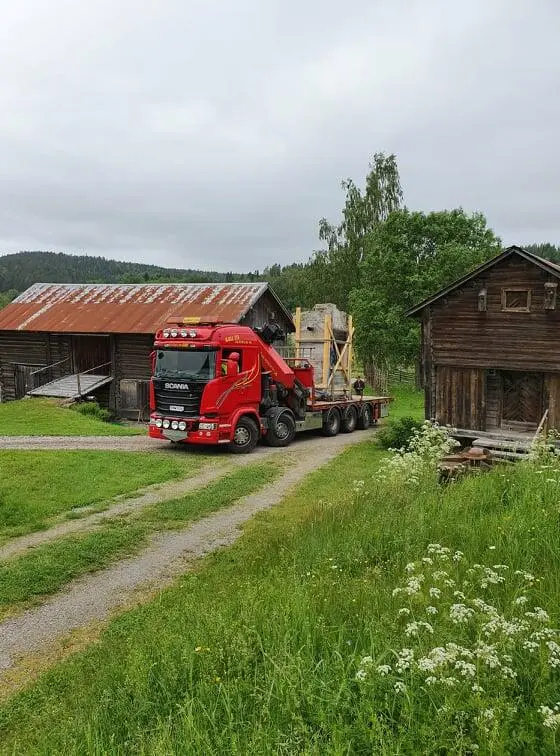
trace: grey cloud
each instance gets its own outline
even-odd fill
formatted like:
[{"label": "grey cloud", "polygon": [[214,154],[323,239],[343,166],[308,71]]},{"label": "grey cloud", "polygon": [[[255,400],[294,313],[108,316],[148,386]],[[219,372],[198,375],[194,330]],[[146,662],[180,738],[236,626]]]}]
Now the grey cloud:
[{"label": "grey cloud", "polygon": [[83,252],[171,265],[239,270],[307,258],[317,244],[317,221],[323,214],[336,220],[341,206],[340,178],[362,179],[373,151],[397,152],[408,207],[426,209],[458,206],[485,212],[491,225],[507,242],[560,241],[560,230],[555,206],[560,163],[556,148],[559,59],[555,38],[560,12],[555,0],[452,3],[441,0],[393,2],[385,7],[363,0],[350,3],[240,0],[119,0],[80,4],[66,0],[32,0],[7,7],[0,31],[0,108],[0,251],[28,248]]}]

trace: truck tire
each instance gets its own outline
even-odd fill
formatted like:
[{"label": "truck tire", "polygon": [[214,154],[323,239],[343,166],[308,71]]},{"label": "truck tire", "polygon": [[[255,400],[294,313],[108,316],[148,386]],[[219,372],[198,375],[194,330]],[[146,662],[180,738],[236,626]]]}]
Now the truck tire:
[{"label": "truck tire", "polygon": [[349,405],[344,411],[342,417],[342,423],[341,428],[342,432],[346,433],[350,433],[355,431],[357,426],[358,416],[357,408],[353,405]]},{"label": "truck tire", "polygon": [[337,407],[333,407],[325,413],[323,420],[322,431],[324,436],[335,436],[339,433],[341,426],[341,415]]},{"label": "truck tire", "polygon": [[357,425],[358,429],[363,430],[367,430],[370,426],[372,422],[372,407],[366,403],[362,405],[361,410],[358,415],[358,420]]},{"label": "truck tire", "polygon": [[265,437],[266,444],[272,447],[283,447],[287,446],[293,441],[296,434],[296,424],[292,413],[285,409],[280,411],[269,411],[266,415],[268,422],[268,430]]},{"label": "truck tire", "polygon": [[234,433],[233,440],[229,443],[228,448],[230,452],[240,454],[251,452],[256,446],[259,440],[260,432],[256,422],[251,417],[243,416],[238,421]]}]

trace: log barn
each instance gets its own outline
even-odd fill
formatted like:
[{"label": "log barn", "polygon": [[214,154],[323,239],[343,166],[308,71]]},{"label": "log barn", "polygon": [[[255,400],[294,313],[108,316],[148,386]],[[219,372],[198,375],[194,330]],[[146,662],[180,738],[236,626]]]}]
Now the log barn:
[{"label": "log barn", "polygon": [[511,246],[500,254],[411,309],[407,314],[419,320],[421,327],[421,359],[426,417],[457,429],[499,433],[507,432],[534,433],[544,416],[549,426],[560,429],[560,300],[557,295],[560,267],[517,246]]},{"label": "log barn", "polygon": [[150,355],[156,330],[171,317],[212,317],[255,327],[262,326],[270,319],[275,319],[286,334],[294,331],[291,315],[266,283],[193,284],[189,283],[157,284],[66,284],[36,283],[0,311],[0,388],[2,401],[18,399],[27,395],[75,398],[92,395],[118,415],[139,418],[146,412],[148,403],[148,383],[150,376]]}]

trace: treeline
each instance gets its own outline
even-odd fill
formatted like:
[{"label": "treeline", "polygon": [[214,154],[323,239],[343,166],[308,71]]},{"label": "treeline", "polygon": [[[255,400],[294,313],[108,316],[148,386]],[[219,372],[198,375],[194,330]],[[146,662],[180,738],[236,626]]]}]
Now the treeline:
[{"label": "treeline", "polygon": [[560,247],[549,243],[538,244],[524,245],[524,247],[527,251],[556,263],[560,263]]}]

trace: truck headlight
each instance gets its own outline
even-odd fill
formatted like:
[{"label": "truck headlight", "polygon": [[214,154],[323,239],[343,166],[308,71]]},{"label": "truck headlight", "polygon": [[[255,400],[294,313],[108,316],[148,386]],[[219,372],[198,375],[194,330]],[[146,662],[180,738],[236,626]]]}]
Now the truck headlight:
[{"label": "truck headlight", "polygon": [[177,430],[178,428],[178,422],[176,421],[172,421],[171,423],[171,427],[173,430]]},{"label": "truck headlight", "polygon": [[187,426],[185,422],[184,421],[180,421],[178,425],[179,430],[184,431],[186,430]]},{"label": "truck headlight", "polygon": [[161,418],[157,418],[155,421],[155,423],[156,427],[161,428],[162,426],[162,420]]},{"label": "truck headlight", "polygon": [[170,421],[168,419],[164,419],[162,425],[164,426],[162,427],[168,429],[170,425]]},{"label": "truck headlight", "polygon": [[201,422],[199,424],[199,429],[202,430],[215,430],[217,427],[217,423]]}]

